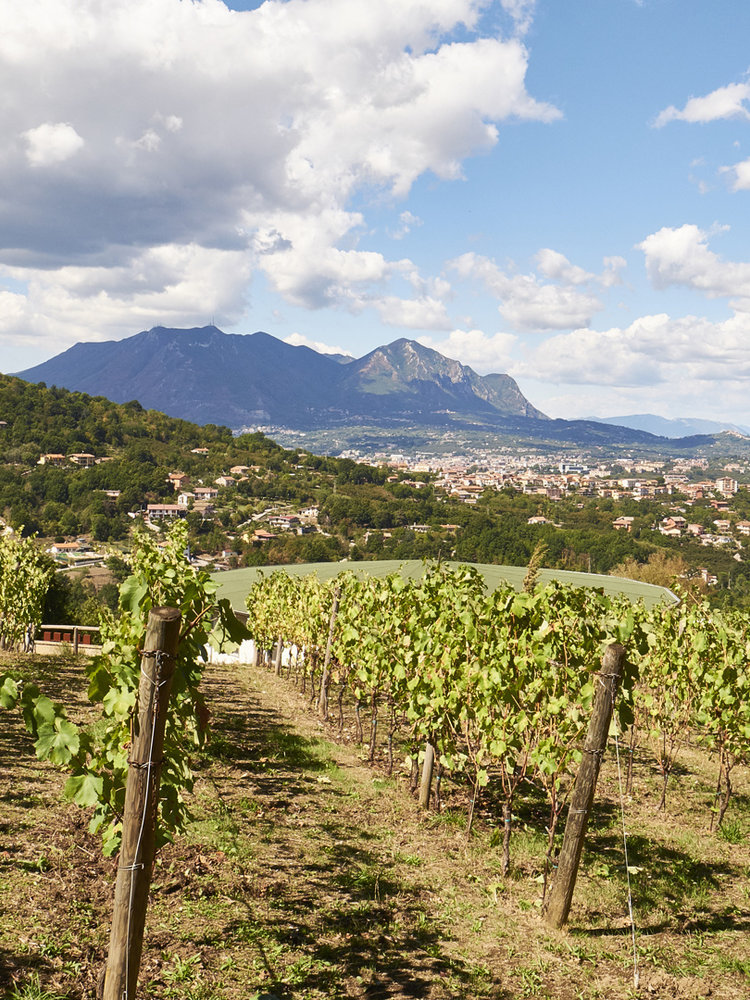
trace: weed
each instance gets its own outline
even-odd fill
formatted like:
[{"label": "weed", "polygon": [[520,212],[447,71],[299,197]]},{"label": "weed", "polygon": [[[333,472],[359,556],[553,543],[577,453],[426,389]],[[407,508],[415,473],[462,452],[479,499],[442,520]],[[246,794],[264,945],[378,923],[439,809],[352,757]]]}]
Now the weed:
[{"label": "weed", "polygon": [[18,866],[25,871],[42,873],[50,870],[51,866],[51,863],[47,857],[42,855],[33,860],[22,860],[18,862]]},{"label": "weed", "polygon": [[39,977],[36,973],[32,973],[27,981],[22,985],[16,985],[8,996],[8,1000],[66,1000],[58,994],[49,991],[43,988],[40,982]]},{"label": "weed", "polygon": [[745,839],[745,835],[742,823],[737,819],[725,820],[718,831],[720,837],[727,842],[731,844],[741,844]]},{"label": "weed", "polygon": [[541,997],[542,978],[538,970],[528,967],[521,967],[516,970],[516,974],[520,980],[520,988],[516,995],[519,997]]},{"label": "weed", "polygon": [[172,957],[172,967],[164,969],[162,974],[164,979],[171,982],[180,983],[189,983],[196,979],[201,962],[201,958],[199,954],[195,954],[184,960],[178,955]]},{"label": "weed", "polygon": [[393,859],[395,864],[399,862],[412,867],[419,867],[423,864],[423,860],[420,856],[415,854],[403,855],[396,853]]},{"label": "weed", "polygon": [[61,956],[68,950],[71,939],[70,933],[64,933],[57,936],[46,934],[40,935],[36,940],[37,949],[40,955],[47,958],[53,958]]}]

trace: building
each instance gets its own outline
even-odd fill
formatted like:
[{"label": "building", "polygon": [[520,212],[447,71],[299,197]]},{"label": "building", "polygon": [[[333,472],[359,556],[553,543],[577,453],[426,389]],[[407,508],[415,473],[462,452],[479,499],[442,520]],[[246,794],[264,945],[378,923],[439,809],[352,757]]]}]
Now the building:
[{"label": "building", "polygon": [[296,530],[300,523],[299,517],[296,515],[275,515],[270,517],[268,522],[270,527],[275,527],[286,531]]},{"label": "building", "polygon": [[189,484],[190,480],[188,475],[180,471],[175,471],[168,474],[167,478],[168,480],[176,491],[185,489],[185,487]]},{"label": "building", "polygon": [[95,465],[96,463],[95,455],[88,453],[75,453],[68,456],[70,462],[76,465],[87,468]]},{"label": "building", "polygon": [[730,477],[723,477],[716,480],[714,486],[717,492],[721,493],[724,496],[732,496],[738,492],[738,481]]},{"label": "building", "polygon": [[196,487],[193,492],[194,492],[196,500],[212,500],[217,498],[219,490],[214,486],[212,487]]},{"label": "building", "polygon": [[179,504],[148,504],[146,512],[149,519],[155,519],[179,517],[185,516],[187,512],[186,508]]},{"label": "building", "polygon": [[632,532],[632,524],[635,518],[632,516],[622,516],[615,519],[612,523],[613,528],[617,530],[624,530],[628,532]]}]

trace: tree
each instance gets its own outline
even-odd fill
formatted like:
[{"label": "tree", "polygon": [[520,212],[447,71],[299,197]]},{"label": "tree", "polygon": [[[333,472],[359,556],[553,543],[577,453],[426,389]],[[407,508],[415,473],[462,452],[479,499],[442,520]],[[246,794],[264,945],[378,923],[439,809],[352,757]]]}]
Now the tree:
[{"label": "tree", "polygon": [[43,603],[55,569],[50,561],[36,546],[33,539],[4,536],[0,538],[0,642],[4,648],[15,646],[22,642],[28,630],[32,630],[41,623]]}]

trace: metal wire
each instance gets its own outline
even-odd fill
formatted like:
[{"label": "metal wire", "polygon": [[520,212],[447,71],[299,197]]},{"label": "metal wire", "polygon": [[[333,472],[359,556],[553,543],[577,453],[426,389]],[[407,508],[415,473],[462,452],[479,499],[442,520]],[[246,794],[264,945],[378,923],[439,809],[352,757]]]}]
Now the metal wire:
[{"label": "metal wire", "polygon": [[638,990],[639,984],[638,956],[632,894],[625,819],[625,808],[620,755],[619,735],[616,726],[614,735],[615,742],[619,789],[624,850],[624,855],[628,892],[628,909],[631,932],[633,955],[633,972],[634,990]]}]

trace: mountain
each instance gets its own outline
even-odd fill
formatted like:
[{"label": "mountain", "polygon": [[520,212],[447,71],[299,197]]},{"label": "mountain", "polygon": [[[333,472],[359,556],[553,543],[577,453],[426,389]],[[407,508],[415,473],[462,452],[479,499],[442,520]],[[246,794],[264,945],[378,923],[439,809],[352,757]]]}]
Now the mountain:
[{"label": "mountain", "polygon": [[391,416],[398,414],[405,416],[448,414],[472,414],[489,417],[500,414],[546,420],[546,416],[527,401],[512,378],[503,374],[479,376],[471,369],[413,341],[401,339],[389,345],[376,349],[361,359],[353,361],[342,371],[341,387],[345,398],[356,402],[353,409],[370,415]]},{"label": "mountain", "polygon": [[83,343],[17,376],[31,382],[43,382],[120,402],[136,399],[144,406],[199,423],[218,423],[236,428],[261,423],[304,429],[365,420],[413,421],[420,424],[453,417],[491,420],[504,416],[546,421],[547,417],[527,401],[512,378],[503,374],[479,376],[472,369],[406,338],[379,348],[360,359],[327,356],[303,346],[292,346],[262,332],[246,335],[228,335],[213,326],[183,330],[157,327],[118,342]]},{"label": "mountain", "polygon": [[714,434],[727,431],[744,435],[750,435],[750,428],[739,424],[725,423],[696,418],[678,418],[670,419],[651,414],[635,414],[608,418],[591,417],[587,419],[606,424],[628,427],[669,438],[679,438],[688,435],[695,435]]},{"label": "mountain", "polygon": [[644,451],[691,450],[714,445],[718,440],[714,435],[695,435],[670,440],[639,429],[592,420],[551,420],[527,401],[512,378],[505,374],[479,375],[470,368],[410,340],[402,339],[378,348],[359,359],[321,354],[305,346],[292,346],[262,332],[246,335],[228,335],[213,326],[189,329],[154,328],[117,342],[79,343],[67,351],[18,375],[28,382],[41,382],[122,403],[136,400],[144,407],[199,424],[214,424],[239,429],[261,425],[308,435],[306,443],[327,451],[373,443],[380,436],[423,448],[426,442],[448,437],[456,442],[480,439],[485,447],[509,440],[554,448],[563,445],[609,449],[636,448]]}]

